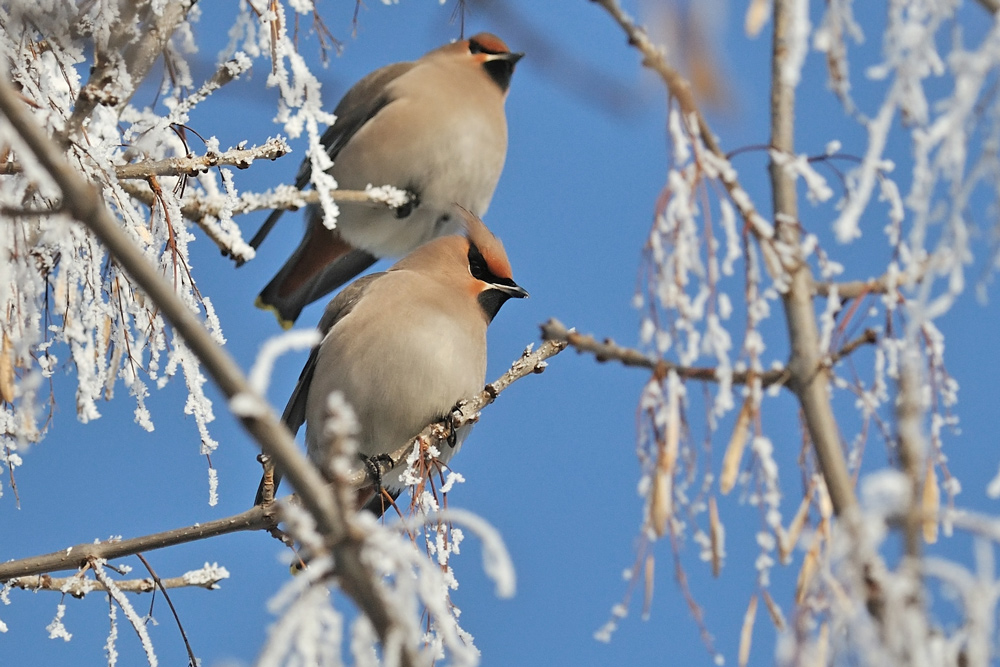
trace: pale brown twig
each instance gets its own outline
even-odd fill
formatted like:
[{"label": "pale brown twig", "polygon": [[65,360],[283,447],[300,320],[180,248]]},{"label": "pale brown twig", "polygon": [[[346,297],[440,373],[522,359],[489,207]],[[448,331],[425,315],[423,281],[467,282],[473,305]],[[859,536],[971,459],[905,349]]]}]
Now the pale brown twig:
[{"label": "pale brown twig", "polygon": [[[68,594],[77,598],[81,598],[92,592],[107,592],[107,586],[96,580],[79,576],[53,577],[47,574],[11,578],[5,582],[9,587],[32,591],[54,591]],[[218,583],[228,577],[228,573],[221,571],[214,575],[205,576],[205,569],[189,571],[181,576],[159,579],[164,588],[199,587],[212,590],[218,589]],[[157,587],[157,583],[151,577],[147,578],[115,581],[115,585],[122,591],[136,594],[153,592]]]},{"label": "pale brown twig", "polygon": [[[216,167],[233,166],[239,169],[248,168],[255,159],[275,160],[291,152],[291,148],[282,138],[270,138],[262,145],[249,148],[234,148],[221,152],[210,151],[202,155],[189,155],[159,160],[148,160],[114,166],[115,175],[120,179],[146,179],[152,176],[194,176]],[[20,174],[23,170],[21,164],[12,160],[0,165],[0,175]]]},{"label": "pale brown twig", "polygon": [[[628,366],[645,368],[653,371],[658,377],[665,378],[670,371],[676,373],[679,378],[707,382],[719,382],[717,367],[691,367],[679,365],[672,362],[645,354],[635,349],[621,346],[609,339],[601,342],[592,336],[578,333],[574,330],[568,329],[559,320],[551,319],[541,326],[543,340],[562,341],[572,346],[579,351],[593,354],[598,362],[614,360]],[[773,369],[762,373],[754,373],[747,371],[732,372],[732,384],[737,385],[746,384],[754,379],[759,379],[764,388],[776,384],[783,384],[789,379],[786,369]]]},{"label": "pale brown twig", "polygon": [[[782,296],[791,349],[787,367],[790,374],[788,385],[799,400],[806,425],[835,510],[838,515],[857,504],[830,399],[827,374],[815,372],[821,362],[819,335],[812,295],[813,279],[811,268],[806,261],[797,261],[794,266],[785,268],[789,273],[788,289]],[[794,153],[795,88],[783,76],[794,9],[787,0],[776,0],[774,4],[774,22],[771,77],[771,147],[787,156]],[[796,178],[773,157],[769,166],[777,234],[786,248],[801,248],[801,239],[797,203]]]},{"label": "pale brown twig", "polygon": [[261,507],[256,507],[236,515],[194,525],[129,539],[80,544],[51,553],[0,563],[0,583],[52,572],[79,569],[92,559],[111,560],[144,552],[234,532],[266,529],[277,523],[273,513]]}]

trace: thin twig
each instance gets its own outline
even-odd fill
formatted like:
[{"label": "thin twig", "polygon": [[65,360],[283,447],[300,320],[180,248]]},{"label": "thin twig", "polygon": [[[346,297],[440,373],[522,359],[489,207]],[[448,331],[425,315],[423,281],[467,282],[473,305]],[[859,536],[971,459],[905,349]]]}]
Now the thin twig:
[{"label": "thin twig", "polygon": [[199,662],[194,653],[175,607],[168,594],[163,580],[155,572],[143,554],[139,553],[136,555],[145,567],[166,601],[180,632],[184,644],[189,657],[189,667],[197,667]]},{"label": "thin twig", "polygon": [[[158,14],[151,4],[145,6],[145,15],[140,19],[135,15],[141,3],[123,3],[121,17],[110,27],[111,33],[105,49],[98,49],[88,82],[81,88],[72,114],[67,122],[65,136],[70,139],[81,130],[86,120],[98,105],[114,106],[122,109],[130,100],[177,28],[185,18],[196,0],[180,0],[167,3]],[[124,65],[128,73],[127,79],[132,83],[131,89],[125,91],[121,98],[110,94],[109,89],[117,81],[118,65]],[[143,24],[136,33],[135,20],[142,20]],[[135,34],[141,35],[137,41],[130,41]]]},{"label": "thin twig", "polygon": [[91,559],[110,560],[162,548],[235,532],[267,529],[278,522],[272,513],[258,506],[236,515],[194,525],[129,539],[81,544],[47,554],[0,563],[0,583],[16,578],[53,572],[78,569]]},{"label": "thin twig", "polygon": [[[67,577],[53,577],[47,574],[11,578],[4,583],[10,587],[33,591],[54,591],[68,594],[77,598],[81,598],[92,592],[107,592],[107,588],[102,582],[76,575]],[[204,569],[191,571],[179,576],[159,580],[164,588],[200,587],[209,590],[217,590],[219,582],[227,578],[230,574],[223,568],[213,568],[215,574],[207,575]],[[157,582],[150,578],[129,580],[119,580],[114,583],[122,591],[136,594],[153,592],[157,587]]]},{"label": "thin twig", "polygon": [[[190,155],[159,160],[148,160],[114,166],[115,175],[120,179],[133,179],[144,180],[152,176],[194,176],[216,167],[233,166],[239,169],[246,169],[256,160],[275,160],[291,152],[290,146],[281,138],[270,138],[262,145],[249,148],[234,148],[221,152],[210,151],[202,155]],[[0,175],[20,174],[23,170],[22,165],[15,161],[9,161],[0,166]]]},{"label": "thin twig", "polygon": [[[578,333],[572,329],[567,329],[559,320],[551,319],[541,326],[543,339],[549,341],[562,341],[572,346],[579,351],[593,354],[598,362],[614,360],[628,366],[645,368],[653,371],[658,378],[665,378],[672,371],[680,378],[708,382],[719,382],[717,367],[692,367],[679,365],[666,360],[647,355],[636,349],[620,346],[609,338],[601,342],[592,336]],[[731,381],[735,385],[742,385],[758,378],[764,388],[776,384],[784,384],[788,379],[788,372],[784,369],[773,369],[762,373],[754,373],[747,371],[733,372]]]}]

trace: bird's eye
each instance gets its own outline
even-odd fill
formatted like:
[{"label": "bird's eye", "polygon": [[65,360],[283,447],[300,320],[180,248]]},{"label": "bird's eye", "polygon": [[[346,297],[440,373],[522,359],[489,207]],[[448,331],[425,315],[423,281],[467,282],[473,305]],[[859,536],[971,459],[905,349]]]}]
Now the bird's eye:
[{"label": "bird's eye", "polygon": [[504,54],[509,52],[505,45],[498,39],[494,38],[490,39],[488,35],[481,35],[476,38],[469,39],[469,50],[471,54],[485,53],[491,55],[497,55]]},{"label": "bird's eye", "polygon": [[484,282],[492,282],[494,277],[487,264],[485,259],[479,250],[475,245],[470,243],[468,255],[470,273],[475,278]]}]

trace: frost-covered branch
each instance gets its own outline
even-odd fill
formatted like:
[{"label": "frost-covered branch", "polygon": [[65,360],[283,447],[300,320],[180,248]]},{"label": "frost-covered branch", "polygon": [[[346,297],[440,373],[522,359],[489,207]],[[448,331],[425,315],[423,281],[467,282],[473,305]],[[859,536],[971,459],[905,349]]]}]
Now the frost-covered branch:
[{"label": "frost-covered branch", "polygon": [[[184,21],[196,0],[181,0],[167,3],[157,12],[154,3],[122,3],[122,15],[116,23],[109,27],[107,42],[96,44],[95,66],[91,71],[89,80],[80,90],[73,112],[66,126],[66,136],[71,137],[81,130],[86,120],[98,105],[118,107],[124,107],[134,94],[156,60],[164,50],[178,26]],[[115,90],[124,81],[131,82],[131,86],[123,90]],[[134,21],[144,23],[136,34]],[[145,9],[145,16],[137,17],[137,11],[141,8]],[[122,68],[128,75],[123,76]]]},{"label": "frost-covered branch", "polygon": [[[328,493],[319,472],[298,449],[291,435],[264,400],[254,392],[240,368],[176,294],[173,288],[132,242],[110,214],[98,189],[86,180],[67,163],[61,151],[36,123],[8,81],[0,77],[0,110],[28,148],[62,193],[62,202],[67,213],[90,230],[102,243],[177,331],[225,396],[231,399],[239,396],[242,406],[253,405],[254,409],[240,411],[240,422],[261,448],[279,464],[333,552],[343,588],[370,620],[380,640],[385,644],[394,636],[397,612],[388,608],[371,568],[362,562],[359,538],[349,535],[345,518]],[[403,664],[413,664],[412,647],[402,647]]]},{"label": "frost-covered branch", "polygon": [[[777,236],[785,247],[794,249],[797,261],[791,266],[786,265],[789,275],[788,289],[782,296],[790,341],[790,357],[787,367],[790,375],[788,385],[798,398],[802,408],[804,419],[836,512],[840,514],[857,504],[830,398],[828,374],[815,372],[821,360],[820,338],[812,295],[813,277],[811,267],[800,257],[802,237],[799,219],[795,176],[771,156],[770,172]],[[774,7],[774,27],[772,48],[771,91],[771,145],[777,152],[794,155],[795,81],[785,72],[794,39],[793,29],[796,11],[803,11],[803,5],[787,0],[776,0]]]},{"label": "frost-covered branch", "polygon": [[[257,159],[275,160],[291,152],[289,145],[281,138],[270,138],[262,145],[249,148],[238,147],[221,152],[211,150],[202,155],[191,154],[181,157],[153,160],[140,161],[114,167],[115,175],[120,179],[147,179],[152,176],[195,176],[212,168],[224,166],[234,166],[239,169],[246,169]],[[7,175],[22,173],[22,166],[13,160],[0,165],[0,174]]]},{"label": "frost-covered branch", "polygon": [[[180,204],[180,212],[183,217],[196,223],[224,253],[241,263],[252,257],[252,249],[239,239],[240,247],[217,229],[217,220],[224,217],[249,213],[261,210],[296,210],[311,204],[318,204],[323,196],[315,189],[301,190],[292,186],[284,185],[263,193],[243,192],[234,198],[221,194],[190,194]],[[399,208],[411,202],[413,197],[410,193],[387,186],[369,188],[365,190],[331,190],[327,194],[333,201],[365,204],[375,207]],[[156,206],[158,202],[157,194],[146,184],[122,182],[121,186],[126,193],[150,207]]]},{"label": "frost-covered branch", "polygon": [[816,282],[813,286],[813,290],[816,295],[828,298],[835,288],[838,297],[843,300],[859,298],[869,294],[886,294],[903,286],[917,284],[925,278],[932,265],[928,260],[916,265],[916,272],[903,274],[898,270],[892,270],[876,278],[838,282]]},{"label": "frost-covered branch", "polygon": [[[291,186],[281,186],[263,193],[243,192],[234,203],[221,196],[191,196],[182,202],[181,211],[185,218],[198,222],[207,217],[218,218],[226,208],[234,215],[248,213],[260,210],[272,210],[277,209],[296,210],[310,204],[317,204],[320,200],[320,194],[315,190],[301,190]],[[392,208],[402,207],[411,201],[410,196],[402,191],[398,197],[386,197],[382,188],[372,188],[367,190],[331,190],[329,194],[334,201],[367,204]],[[130,186],[126,188],[129,194],[150,205],[154,200],[153,193],[136,186]]]},{"label": "frost-covered branch", "polygon": [[116,167],[116,175],[121,179],[145,179],[152,175],[161,176],[175,176],[186,175],[193,176],[219,166],[234,166],[239,169],[246,169],[257,159],[275,160],[291,152],[290,146],[281,138],[270,138],[262,145],[249,148],[236,148],[221,152],[209,151],[202,155],[189,155],[181,157],[158,160],[141,161]]},{"label": "frost-covered branch", "polygon": [[25,579],[52,572],[78,569],[93,559],[111,560],[140,553],[235,532],[271,529],[278,524],[273,514],[260,507],[255,507],[241,514],[139,537],[80,544],[47,554],[0,563],[0,582],[7,582],[16,579]]},{"label": "frost-covered branch", "polygon": [[[46,590],[69,594],[80,599],[92,592],[108,592],[107,586],[102,582],[82,576],[52,577],[47,574],[11,578],[5,582],[6,586],[32,591]],[[206,564],[203,568],[186,572],[179,576],[160,579],[159,585],[165,588],[199,587],[211,590],[218,590],[218,584],[229,577],[229,572],[223,567]],[[114,583],[120,591],[132,593],[151,593],[159,587],[151,576],[143,579],[119,580]]]},{"label": "frost-covered branch", "polygon": [[[621,346],[610,339],[606,339],[602,342],[590,335],[581,334],[572,329],[566,328],[564,324],[554,318],[541,325],[543,339],[547,341],[559,341],[572,346],[579,351],[593,354],[598,362],[613,360],[618,361],[627,366],[646,368],[653,371],[657,377],[665,377],[672,372],[682,379],[712,382],[719,382],[719,370],[714,367],[690,367],[676,364],[668,360],[654,357],[635,349]],[[788,379],[788,372],[784,369],[775,369],[760,373],[752,373],[745,371],[732,372],[731,382],[735,385],[742,385],[752,381],[760,381],[763,387],[785,383]]]}]

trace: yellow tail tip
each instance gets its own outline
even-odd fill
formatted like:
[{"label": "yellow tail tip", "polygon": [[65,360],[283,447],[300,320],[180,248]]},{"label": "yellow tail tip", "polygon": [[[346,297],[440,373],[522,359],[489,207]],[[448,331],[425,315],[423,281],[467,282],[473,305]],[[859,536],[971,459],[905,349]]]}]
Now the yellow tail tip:
[{"label": "yellow tail tip", "polygon": [[276,306],[266,303],[261,296],[258,296],[253,304],[259,309],[272,312],[278,321],[279,325],[285,330],[289,330],[294,325],[294,321],[285,319],[282,316],[279,310]]}]

